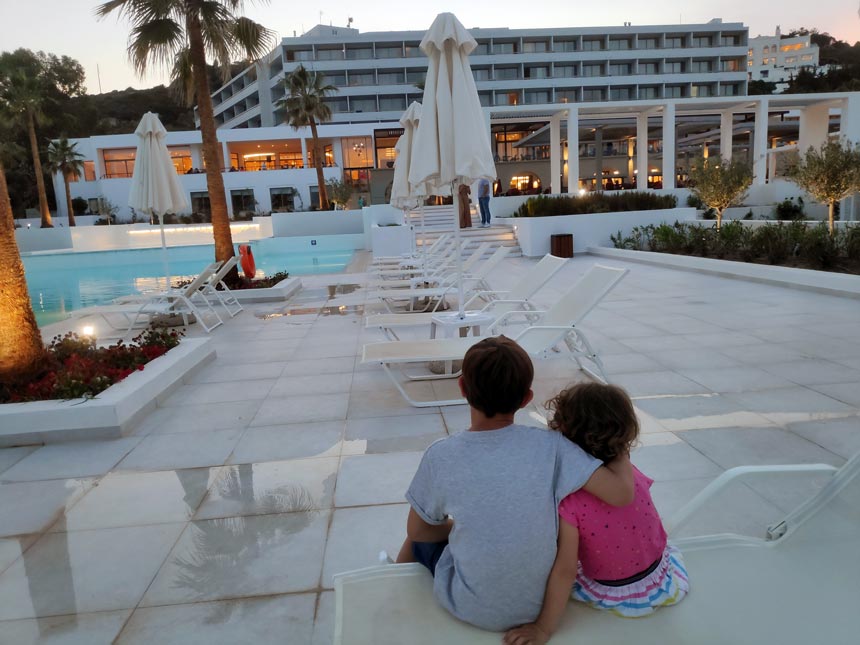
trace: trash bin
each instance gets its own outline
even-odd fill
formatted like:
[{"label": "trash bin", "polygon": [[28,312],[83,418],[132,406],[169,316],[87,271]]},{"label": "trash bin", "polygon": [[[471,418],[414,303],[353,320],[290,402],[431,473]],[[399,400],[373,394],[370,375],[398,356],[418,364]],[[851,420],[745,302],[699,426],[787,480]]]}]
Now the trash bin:
[{"label": "trash bin", "polygon": [[551,254],[557,257],[564,258],[572,258],[574,254],[573,251],[573,234],[556,234],[551,236]]}]

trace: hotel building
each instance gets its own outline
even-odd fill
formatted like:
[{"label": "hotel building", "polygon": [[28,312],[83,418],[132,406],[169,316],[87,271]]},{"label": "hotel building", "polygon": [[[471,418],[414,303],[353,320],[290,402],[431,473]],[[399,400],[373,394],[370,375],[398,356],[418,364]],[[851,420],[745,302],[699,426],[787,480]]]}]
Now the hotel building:
[{"label": "hotel building", "polygon": [[779,92],[788,87],[788,83],[800,70],[817,71],[819,64],[819,47],[812,43],[810,35],[787,37],[781,36],[781,31],[778,26],[774,35],[749,38],[748,61],[749,80],[757,80],[775,83]]}]

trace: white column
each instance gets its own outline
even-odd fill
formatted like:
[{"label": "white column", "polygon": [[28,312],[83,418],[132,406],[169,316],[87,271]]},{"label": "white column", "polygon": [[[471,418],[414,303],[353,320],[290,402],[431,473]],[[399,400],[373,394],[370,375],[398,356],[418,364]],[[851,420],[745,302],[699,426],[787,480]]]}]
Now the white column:
[{"label": "white column", "polygon": [[765,185],[767,182],[766,174],[767,170],[767,157],[768,125],[769,104],[767,98],[759,98],[755,114],[753,146],[753,185]]},{"label": "white column", "polygon": [[827,139],[829,124],[829,106],[825,104],[823,105],[813,105],[800,110],[798,144],[798,152],[802,155],[806,153],[810,147],[818,149]]},{"label": "white column", "polygon": [[637,158],[636,167],[637,171],[636,180],[636,186],[638,190],[647,190],[648,164],[648,117],[647,113],[641,113],[637,115],[637,132],[636,136]]},{"label": "white column", "polygon": [[579,115],[577,107],[569,107],[567,119],[568,161],[568,193],[577,194],[579,189],[579,178],[580,174],[579,155],[579,138],[578,131]]},{"label": "white column", "polygon": [[771,152],[768,156],[768,176],[772,182],[776,174],[777,160],[777,156],[775,152],[778,146],[778,138],[774,138],[771,145]]},{"label": "white column", "polygon": [[[192,144],[190,147],[190,149],[192,168],[203,169],[204,165],[202,160],[202,156],[201,151],[202,145]],[[225,166],[229,167],[229,163],[225,162]]]},{"label": "white column", "polygon": [[860,144],[860,94],[853,93],[843,100],[841,112],[840,134],[849,141],[855,143]]},{"label": "white column", "polygon": [[550,122],[550,167],[551,179],[550,186],[552,194],[559,194],[561,191],[561,155],[560,132],[560,114],[553,116]]},{"label": "white column", "polygon": [[634,167],[634,158],[635,138],[629,138],[627,141],[627,173],[628,183],[633,183],[635,178]]},{"label": "white column", "polygon": [[721,113],[720,126],[720,155],[722,160],[727,163],[731,162],[732,158],[733,138],[733,112],[728,110]]},{"label": "white column", "polygon": [[675,151],[676,141],[675,104],[670,102],[663,107],[663,143],[662,147],[663,155],[662,173],[663,179],[662,185],[664,189],[675,189],[676,169]]},{"label": "white column", "polygon": [[[221,142],[222,154],[222,160],[223,166],[226,170],[230,169],[232,165],[230,157],[229,150],[228,146],[226,142]],[[201,166],[197,166],[202,169],[202,160],[201,162]]]},{"label": "white column", "polygon": [[309,167],[307,140],[303,137],[300,138],[301,145],[301,149],[303,165],[303,168],[309,168]]}]

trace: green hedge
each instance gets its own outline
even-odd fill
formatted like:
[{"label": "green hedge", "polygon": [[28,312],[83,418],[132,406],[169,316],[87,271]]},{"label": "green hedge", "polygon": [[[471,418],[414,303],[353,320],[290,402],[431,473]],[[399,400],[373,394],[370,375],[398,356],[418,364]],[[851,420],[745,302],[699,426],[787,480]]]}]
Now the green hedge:
[{"label": "green hedge", "polygon": [[860,226],[838,229],[832,237],[825,223],[813,225],[803,222],[766,224],[755,228],[734,221],[723,224],[719,231],[715,226],[696,223],[682,223],[641,226],[634,227],[627,237],[620,232],[610,237],[615,248],[680,254],[774,264],[796,264],[821,269],[830,269],[840,265],[842,270],[856,274],[860,268]]},{"label": "green hedge", "polygon": [[677,207],[677,199],[673,195],[661,196],[648,192],[623,192],[614,194],[600,193],[590,193],[583,196],[537,196],[529,199],[515,212],[514,217],[537,217],[582,214],[669,209]]}]

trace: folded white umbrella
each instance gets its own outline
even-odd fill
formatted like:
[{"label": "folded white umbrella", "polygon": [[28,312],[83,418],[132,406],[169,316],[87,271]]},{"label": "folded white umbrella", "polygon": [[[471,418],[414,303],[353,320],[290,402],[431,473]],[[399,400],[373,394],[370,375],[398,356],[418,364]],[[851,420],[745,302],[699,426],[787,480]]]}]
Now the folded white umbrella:
[{"label": "folded white umbrella", "polygon": [[[490,142],[487,122],[480,104],[468,57],[478,44],[453,14],[443,13],[438,15],[420,44],[429,61],[422,104],[421,119],[414,139],[408,181],[414,186],[425,185],[429,195],[453,195],[454,207],[454,227],[458,251],[460,248],[460,229],[458,221],[459,199],[457,185],[470,184],[481,178],[494,180],[496,173]],[[458,282],[459,314],[463,317],[462,271],[458,252]]]},{"label": "folded white umbrella", "polygon": [[412,185],[409,181],[409,170],[412,156],[414,135],[421,118],[421,104],[417,102],[412,102],[399,120],[404,129],[404,133],[400,136],[395,147],[396,155],[390,202],[393,207],[407,211],[418,207],[420,211],[422,246],[422,258],[425,258],[426,244],[424,225],[424,201],[428,194],[424,184]]},{"label": "folded white umbrella", "polygon": [[157,215],[159,219],[164,266],[167,283],[166,288],[170,288],[170,277],[163,217],[165,213],[175,213],[187,207],[188,201],[177,174],[165,142],[167,132],[156,114],[147,111],[134,133],[139,137],[128,205],[133,208]]}]

